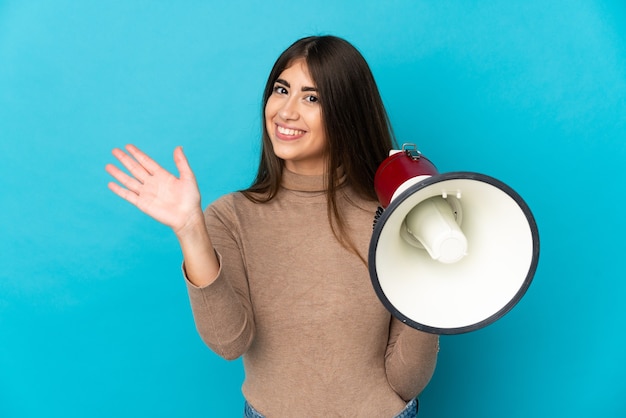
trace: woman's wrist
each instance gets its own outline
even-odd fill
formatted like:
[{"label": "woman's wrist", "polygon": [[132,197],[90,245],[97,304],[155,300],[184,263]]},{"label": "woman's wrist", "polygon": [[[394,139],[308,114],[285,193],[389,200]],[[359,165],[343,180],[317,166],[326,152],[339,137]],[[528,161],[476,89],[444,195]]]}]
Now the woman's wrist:
[{"label": "woman's wrist", "polygon": [[179,228],[172,228],[179,241],[188,240],[195,240],[202,237],[207,234],[205,221],[203,211],[199,208],[193,211],[190,215],[187,216],[185,221]]},{"label": "woman's wrist", "polygon": [[176,235],[179,241],[184,260],[186,274],[189,281],[196,286],[201,287],[205,286],[213,282],[217,277],[219,270],[219,262],[210,238],[204,219],[204,215],[201,211],[198,215],[191,217],[184,227],[176,231]]}]

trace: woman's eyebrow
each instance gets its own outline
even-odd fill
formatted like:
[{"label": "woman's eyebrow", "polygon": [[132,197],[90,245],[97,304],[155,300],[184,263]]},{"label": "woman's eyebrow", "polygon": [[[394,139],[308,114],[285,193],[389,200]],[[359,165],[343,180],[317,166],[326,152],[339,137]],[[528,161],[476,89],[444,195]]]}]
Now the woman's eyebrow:
[{"label": "woman's eyebrow", "polygon": [[[318,91],[318,89],[314,87],[305,86],[303,87],[302,87],[301,91],[306,92],[311,92],[309,91],[316,92]],[[278,79],[277,78],[276,83],[281,84],[288,88],[291,88],[290,83],[283,79]]]}]

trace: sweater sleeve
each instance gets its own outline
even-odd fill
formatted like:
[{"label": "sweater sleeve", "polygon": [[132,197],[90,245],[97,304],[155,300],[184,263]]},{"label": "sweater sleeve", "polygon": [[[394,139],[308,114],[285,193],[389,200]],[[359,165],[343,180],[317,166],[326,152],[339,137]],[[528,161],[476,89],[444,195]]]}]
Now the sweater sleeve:
[{"label": "sweater sleeve", "polygon": [[192,311],[197,330],[204,342],[218,355],[229,360],[236,359],[245,353],[254,337],[254,320],[246,272],[242,253],[237,235],[237,225],[232,222],[231,214],[219,212],[210,205],[205,212],[206,224],[220,263],[220,268],[217,279],[212,283],[204,287],[198,287],[186,280]]},{"label": "sweater sleeve", "polygon": [[415,398],[426,386],[434,373],[439,347],[439,336],[426,333],[412,328],[393,317],[390,326],[389,340],[385,357],[386,371],[389,383],[396,393],[406,401]]}]

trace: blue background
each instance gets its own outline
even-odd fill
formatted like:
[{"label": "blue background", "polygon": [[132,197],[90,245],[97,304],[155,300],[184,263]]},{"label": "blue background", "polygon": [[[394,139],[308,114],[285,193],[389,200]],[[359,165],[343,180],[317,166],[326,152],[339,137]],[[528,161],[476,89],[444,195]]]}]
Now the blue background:
[{"label": "blue background", "polygon": [[237,417],[241,412],[242,363],[222,361],[200,342],[194,327],[180,270],[180,252],[172,233],[108,191],[105,169],[112,148],[134,142],[172,170],[172,148],[183,144],[201,184],[204,204],[251,181],[257,163],[261,91],[272,63],[283,49],[300,36],[329,33],[345,37],[361,50],[373,69],[400,142],[414,142],[442,171],[477,171],[499,178],[521,194],[533,210],[540,228],[542,253],[537,274],[525,298],[503,319],[475,333],[443,337],[438,370],[421,398],[421,417],[626,417],[626,285],[624,195],[626,148],[626,2],[593,0],[465,1],[273,1],[0,1],[0,417]]}]

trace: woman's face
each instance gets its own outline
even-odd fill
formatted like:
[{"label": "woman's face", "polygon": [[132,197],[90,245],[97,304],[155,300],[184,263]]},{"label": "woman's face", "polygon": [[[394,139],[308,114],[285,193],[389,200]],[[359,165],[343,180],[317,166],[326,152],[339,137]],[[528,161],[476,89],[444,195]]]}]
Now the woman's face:
[{"label": "woman's face", "polygon": [[298,59],[289,67],[282,72],[274,84],[273,91],[268,100],[265,107],[265,120],[266,128],[272,143],[274,153],[285,162],[285,167],[289,170],[298,174],[313,175],[323,174],[325,168],[326,152],[326,139],[317,89],[310,76],[304,59]]}]

